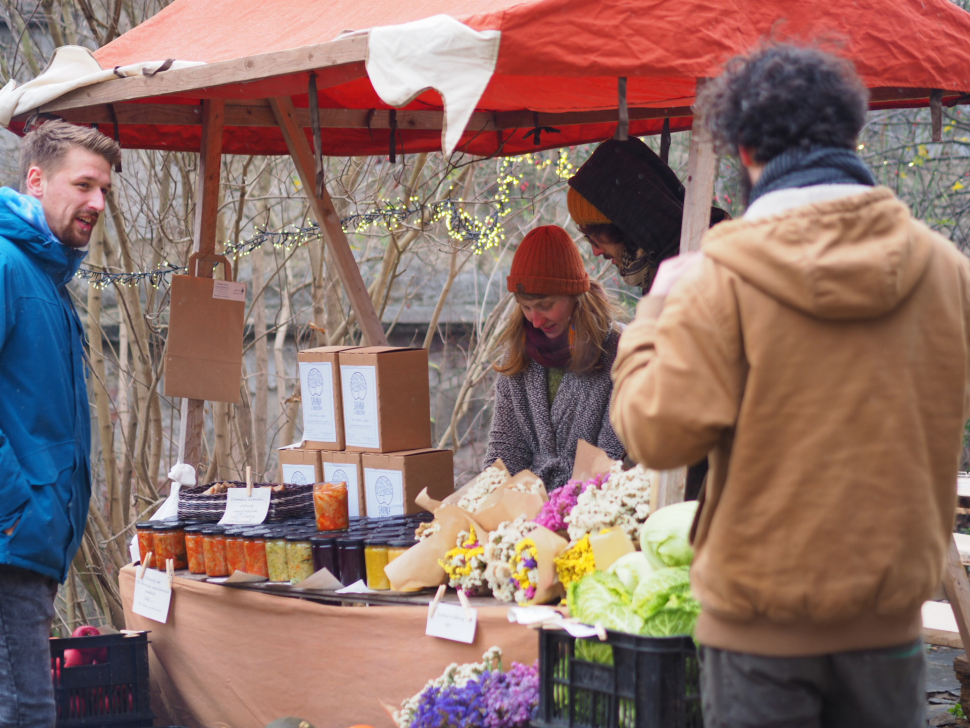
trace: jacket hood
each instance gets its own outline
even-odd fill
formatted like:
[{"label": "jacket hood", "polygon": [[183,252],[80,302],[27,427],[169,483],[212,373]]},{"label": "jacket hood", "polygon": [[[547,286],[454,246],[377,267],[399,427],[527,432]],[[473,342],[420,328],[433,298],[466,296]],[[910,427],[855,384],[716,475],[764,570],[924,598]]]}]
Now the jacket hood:
[{"label": "jacket hood", "polygon": [[825,319],[861,319],[881,316],[896,308],[911,291],[925,271],[932,249],[929,237],[915,235],[910,210],[887,188],[881,187],[862,194],[788,210],[781,214],[751,221],[743,219],[722,223],[706,234],[703,245],[705,255],[735,272],[747,281],[779,301],[815,317]]},{"label": "jacket hood", "polygon": [[50,230],[40,201],[33,197],[21,194],[8,187],[0,187],[0,235],[8,239],[33,259],[58,286],[66,285],[76,273],[87,254],[86,250],[75,249],[63,244]]}]

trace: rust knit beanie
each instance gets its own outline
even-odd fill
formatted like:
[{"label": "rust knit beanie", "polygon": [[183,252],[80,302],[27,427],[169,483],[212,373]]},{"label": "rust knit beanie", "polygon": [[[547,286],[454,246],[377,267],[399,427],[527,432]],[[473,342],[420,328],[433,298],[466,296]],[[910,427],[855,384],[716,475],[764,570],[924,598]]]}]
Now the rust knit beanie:
[{"label": "rust knit beanie", "polygon": [[580,226],[600,224],[609,224],[613,222],[598,209],[594,206],[573,187],[569,186],[567,194],[567,204],[568,210],[573,221],[576,225]]},{"label": "rust knit beanie", "polygon": [[519,245],[515,253],[507,281],[507,287],[510,292],[524,294],[559,295],[576,295],[590,291],[590,281],[577,246],[563,228],[553,225],[537,227],[529,232]]}]

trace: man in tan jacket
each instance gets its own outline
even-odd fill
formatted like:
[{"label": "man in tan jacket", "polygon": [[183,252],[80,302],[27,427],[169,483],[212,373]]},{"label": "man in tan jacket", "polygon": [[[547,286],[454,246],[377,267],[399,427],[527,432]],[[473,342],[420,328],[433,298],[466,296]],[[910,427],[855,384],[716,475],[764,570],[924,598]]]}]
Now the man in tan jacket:
[{"label": "man in tan jacket", "polygon": [[849,65],[815,50],[773,46],[732,62],[699,101],[700,115],[723,150],[738,154],[753,186],[745,217],[716,226],[704,236],[702,252],[666,262],[621,340],[613,372],[612,425],[634,459],[658,470],[686,465],[710,453],[711,469],[695,527],[692,587],[704,607],[695,632],[701,647],[703,702],[706,728],[853,726],[907,728],[925,725],[924,655],[920,639],[920,606],[937,588],[954,518],[956,476],[970,394],[970,263],[951,243],[916,220],[888,188],[878,187],[853,150],[866,113],[866,91]]}]

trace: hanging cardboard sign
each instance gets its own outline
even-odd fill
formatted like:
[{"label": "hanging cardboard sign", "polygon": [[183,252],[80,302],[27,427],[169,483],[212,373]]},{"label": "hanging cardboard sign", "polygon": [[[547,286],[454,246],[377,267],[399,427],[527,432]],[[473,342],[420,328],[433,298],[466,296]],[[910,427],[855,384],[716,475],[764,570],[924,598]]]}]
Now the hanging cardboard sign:
[{"label": "hanging cardboard sign", "polygon": [[[245,284],[233,282],[230,264],[224,256],[199,256],[195,253],[189,261],[189,275],[172,276],[170,315],[165,370],[164,392],[166,396],[240,404],[240,394],[245,304]],[[225,265],[226,281],[220,281],[195,276],[195,268],[198,259],[210,262],[220,262]]]}]

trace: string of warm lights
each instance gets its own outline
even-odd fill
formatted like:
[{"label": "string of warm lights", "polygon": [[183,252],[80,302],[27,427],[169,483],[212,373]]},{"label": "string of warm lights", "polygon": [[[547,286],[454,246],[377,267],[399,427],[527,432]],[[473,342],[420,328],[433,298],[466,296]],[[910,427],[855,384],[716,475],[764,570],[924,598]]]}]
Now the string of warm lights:
[{"label": "string of warm lights", "polygon": [[[569,161],[566,150],[559,150],[558,159],[544,158],[536,154],[502,158],[498,172],[496,193],[490,202],[468,204],[486,204],[490,211],[482,220],[463,210],[464,200],[451,198],[424,205],[416,197],[398,204],[386,203],[371,211],[351,215],[340,220],[343,231],[361,233],[374,226],[382,225],[388,230],[396,229],[413,216],[419,214],[425,217],[429,225],[443,222],[450,238],[461,243],[472,243],[477,253],[496,246],[504,240],[500,219],[510,213],[512,188],[523,186],[524,175],[509,170],[516,163],[525,161],[541,170],[555,163],[558,179],[566,179],[572,174],[573,166]],[[231,256],[244,256],[267,244],[279,249],[289,249],[307,244],[321,235],[319,226],[312,220],[307,227],[287,226],[278,230],[257,230],[257,234],[248,240],[225,245],[225,254]],[[155,288],[168,281],[168,276],[187,270],[185,266],[179,266],[166,262],[161,268],[137,272],[118,272],[100,271],[82,267],[75,276],[99,288],[117,284],[130,286],[146,280]]]}]

